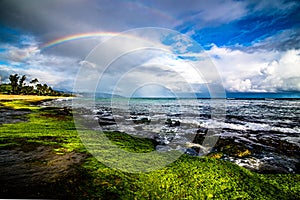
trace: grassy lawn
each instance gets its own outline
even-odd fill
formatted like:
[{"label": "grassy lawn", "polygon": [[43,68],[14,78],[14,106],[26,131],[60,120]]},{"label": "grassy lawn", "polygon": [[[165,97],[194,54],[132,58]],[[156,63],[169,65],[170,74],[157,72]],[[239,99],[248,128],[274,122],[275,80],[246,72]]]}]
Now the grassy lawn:
[{"label": "grassy lawn", "polygon": [[[47,109],[31,104],[37,101],[44,100],[39,98],[20,98],[16,97],[10,101],[1,101],[0,108],[9,107],[15,109],[28,109],[32,112],[26,115],[27,121],[10,124],[4,124],[0,126],[0,152],[13,151],[34,151],[38,148],[45,147],[52,149],[50,153],[56,161],[67,156],[82,156],[81,161],[68,166],[65,176],[54,176],[57,178],[46,178],[42,183],[53,189],[54,197],[61,198],[92,199],[213,199],[300,199],[300,174],[258,174],[221,159],[209,157],[194,157],[183,155],[173,163],[159,170],[146,173],[128,173],[115,170],[106,166],[89,154],[78,136],[71,114],[62,109]],[[106,136],[115,144],[127,151],[140,153],[153,151],[155,147],[152,140],[141,138],[136,138],[123,133],[113,132],[105,132]],[[48,159],[45,165],[45,157],[29,161],[44,170],[53,166]],[[25,192],[23,198],[40,197],[45,198],[50,197],[37,192],[33,189],[28,191],[28,197]],[[14,193],[5,195],[0,198],[9,197],[14,198]]]}]

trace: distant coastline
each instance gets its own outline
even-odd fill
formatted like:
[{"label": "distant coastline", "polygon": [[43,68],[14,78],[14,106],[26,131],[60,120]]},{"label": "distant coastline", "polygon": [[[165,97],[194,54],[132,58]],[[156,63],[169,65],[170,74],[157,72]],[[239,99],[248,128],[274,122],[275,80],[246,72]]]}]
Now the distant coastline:
[{"label": "distant coastline", "polygon": [[211,94],[207,92],[203,93],[181,93],[175,94],[178,96],[156,96],[152,97],[146,96],[137,96],[127,97],[116,94],[103,93],[99,92],[93,93],[79,93],[75,96],[86,98],[92,98],[109,99],[113,99],[115,98],[120,99],[124,98],[125,99],[164,99],[174,100],[179,99],[218,99],[217,96],[220,99],[226,99],[230,100],[232,99],[236,100],[243,99],[251,99],[255,100],[256,99],[260,100],[264,99],[267,100],[272,99],[291,100],[296,99],[300,99],[300,92],[277,92],[279,93],[271,92],[232,92],[226,91],[224,92],[226,93],[217,95],[215,94],[213,98],[211,98]]}]

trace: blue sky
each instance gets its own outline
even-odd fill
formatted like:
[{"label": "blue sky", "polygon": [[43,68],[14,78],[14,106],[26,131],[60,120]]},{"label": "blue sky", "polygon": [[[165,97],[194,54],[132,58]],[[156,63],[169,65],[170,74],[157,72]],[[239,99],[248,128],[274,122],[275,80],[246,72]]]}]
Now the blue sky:
[{"label": "blue sky", "polygon": [[[44,45],[54,40],[72,35],[94,32],[113,33],[121,33],[135,28],[152,27],[164,28],[176,31],[197,42],[203,49],[196,48],[190,41],[178,40],[167,36],[159,41],[148,33],[141,37],[146,38],[162,45],[166,48],[177,48],[178,51],[171,50],[175,56],[180,50],[185,52],[177,57],[153,53],[152,57],[142,56],[129,58],[136,59],[143,58],[143,62],[137,62],[142,68],[126,68],[132,71],[124,71],[123,68],[132,63],[123,58],[118,61],[119,65],[108,70],[99,88],[110,88],[106,92],[126,90],[125,86],[139,88],[139,92],[146,95],[145,91],[152,91],[158,87],[160,92],[173,90],[167,85],[175,85],[180,76],[197,92],[203,91],[204,85],[211,84],[216,80],[206,77],[199,78],[191,76],[194,72],[186,63],[193,65],[204,52],[209,57],[213,67],[217,70],[225,90],[231,92],[243,92],[272,93],[287,92],[300,93],[300,2],[296,0],[276,0],[272,1],[258,0],[239,1],[235,0],[213,0],[209,1],[193,0],[182,1],[178,0],[150,1],[92,0],[88,2],[81,0],[46,0],[42,1],[34,0],[1,0],[0,5],[0,81],[6,82],[10,73],[26,74],[28,78],[37,78],[57,89],[72,90],[82,64],[93,49],[101,42],[107,39],[109,34],[99,38],[91,37],[70,40],[44,49]],[[174,86],[174,90],[184,93],[187,88]],[[116,78],[121,79],[122,75],[128,77],[118,81],[110,81]],[[135,85],[129,80],[136,79],[139,85]],[[90,82],[87,77],[86,83],[88,91]],[[164,74],[163,82],[157,78]],[[122,83],[122,88],[115,84]],[[164,91],[161,84],[166,84]],[[142,85],[147,85],[144,92]],[[149,90],[149,86],[154,84],[153,88]],[[160,82],[156,86],[154,80]],[[177,62],[179,57],[181,61]]]}]

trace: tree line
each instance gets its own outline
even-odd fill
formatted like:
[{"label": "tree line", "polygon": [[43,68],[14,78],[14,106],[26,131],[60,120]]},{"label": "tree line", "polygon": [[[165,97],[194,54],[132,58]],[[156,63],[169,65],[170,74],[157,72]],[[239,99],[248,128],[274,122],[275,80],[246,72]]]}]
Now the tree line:
[{"label": "tree line", "polygon": [[21,95],[19,94],[26,95],[32,95],[53,96],[72,96],[69,94],[53,90],[51,87],[46,84],[41,84],[37,78],[35,78],[29,81],[29,84],[26,83],[26,78],[28,77],[24,76],[26,75],[20,76],[17,74],[13,74],[9,76],[9,80],[10,82],[6,84],[5,83],[0,85],[0,93],[6,94],[10,94]]}]

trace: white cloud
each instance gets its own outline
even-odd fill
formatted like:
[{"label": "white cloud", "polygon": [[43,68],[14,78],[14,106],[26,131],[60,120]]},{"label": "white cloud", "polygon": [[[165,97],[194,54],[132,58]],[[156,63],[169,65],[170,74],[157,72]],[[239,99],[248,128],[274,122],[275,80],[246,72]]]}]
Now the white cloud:
[{"label": "white cloud", "polygon": [[300,78],[300,50],[272,51],[263,50],[250,53],[239,50],[233,50],[223,47],[218,47],[214,45],[208,52],[219,71],[223,79],[225,88],[230,91],[243,92],[255,92],[262,91],[260,92],[292,91],[300,91],[300,84],[299,86]]},{"label": "white cloud", "polygon": [[229,22],[233,20],[237,19],[247,14],[247,11],[245,2],[239,1],[234,1],[229,0],[225,1],[213,1],[213,3],[209,4],[204,4],[203,8],[201,8],[197,18],[207,22],[218,22],[220,23]]},{"label": "white cloud", "polygon": [[6,64],[0,66],[0,71],[3,81],[8,81],[8,74],[16,73],[22,75],[26,75],[28,80],[35,78],[38,78],[41,83],[45,83],[53,87],[61,89],[67,89],[71,90],[73,85],[73,81],[77,71],[79,65],[78,63],[78,59],[68,57],[42,54],[39,48],[35,44],[31,43],[31,46],[24,47],[22,48],[10,45],[4,45],[5,51],[2,52],[0,56],[4,60]]},{"label": "white cloud", "polygon": [[297,8],[298,6],[298,5],[296,1],[289,1],[277,0],[273,0],[271,4],[269,0],[253,0],[248,3],[254,5],[253,11],[267,11],[270,13],[274,13],[278,12],[283,13],[288,11],[291,9]]},{"label": "white cloud", "polygon": [[[199,84],[204,83],[200,73],[191,65],[192,64],[182,60],[179,60],[171,54],[171,55],[165,52],[157,51],[147,51],[139,51],[124,55],[125,56],[119,58],[112,63],[105,69],[99,65],[90,63],[90,61],[84,61],[85,64],[88,63],[87,67],[82,68],[80,74],[76,80],[79,90],[90,90],[91,85],[95,85],[100,79],[99,86],[99,92],[103,92],[108,93],[113,92],[125,96],[129,96],[133,94],[135,90],[147,84],[158,85],[162,85],[175,93],[184,91],[189,92],[193,91],[192,85],[196,83]],[[159,89],[158,87],[154,87],[151,89]]]},{"label": "white cloud", "polygon": [[[147,31],[141,29],[130,36],[124,35],[109,43],[102,43],[102,48],[93,50],[87,60],[79,62],[78,58],[63,55],[49,54],[39,50],[37,43],[32,38],[28,38],[27,46],[22,48],[10,45],[6,45],[0,56],[9,63],[1,66],[1,73],[7,75],[7,69],[14,73],[24,74],[31,78],[37,78],[54,87],[72,89],[74,80],[79,81],[81,89],[92,90],[96,88],[95,84],[102,78],[100,89],[106,92],[117,91],[123,94],[131,94],[133,90],[145,84],[153,84],[164,85],[172,91],[181,92],[198,91],[195,87],[205,84],[211,84],[218,81],[218,72],[223,80],[225,88],[230,91],[245,92],[253,92],[300,91],[300,50],[269,51],[265,49],[257,49],[253,51],[245,51],[212,45],[211,49],[205,52],[197,49],[197,45],[193,43],[187,38],[176,35],[171,39],[168,31],[151,30]],[[164,37],[171,40],[171,44],[159,43]],[[76,77],[78,69],[85,70],[82,76]],[[206,53],[210,56],[218,71],[208,59]]]},{"label": "white cloud", "polygon": [[182,23],[189,22],[194,21],[192,22],[197,22],[195,26],[201,26],[210,24],[211,25],[230,22],[231,21],[239,18],[247,14],[248,10],[247,9],[247,2],[230,0],[212,0],[208,1],[190,0],[183,1],[179,0],[176,1],[172,0],[166,0],[162,1],[153,2],[152,6],[164,11],[172,16],[176,16],[177,19]]},{"label": "white cloud", "polygon": [[5,51],[0,54],[0,58],[7,60],[9,60],[12,62],[18,63],[23,62],[30,57],[39,52],[39,50],[37,46],[32,46],[21,48],[10,45],[6,45],[1,47],[7,50]]}]

